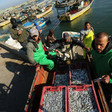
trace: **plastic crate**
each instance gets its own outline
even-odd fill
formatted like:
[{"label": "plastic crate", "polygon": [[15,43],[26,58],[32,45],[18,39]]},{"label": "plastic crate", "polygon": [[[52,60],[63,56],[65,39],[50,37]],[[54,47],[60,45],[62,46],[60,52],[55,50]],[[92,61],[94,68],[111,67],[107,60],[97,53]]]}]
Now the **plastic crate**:
[{"label": "plastic crate", "polygon": [[68,92],[68,112],[87,112],[85,111],[90,112],[101,112],[101,111],[98,100],[96,94],[96,93],[93,86],[90,84],[86,85],[74,85],[68,86],[67,90]]},{"label": "plastic crate", "polygon": [[[76,62],[69,65],[70,66],[69,68],[70,68],[69,77],[70,78],[70,85],[73,85],[74,84],[74,85],[77,85],[77,84],[91,84],[91,76],[90,76],[90,69],[89,69],[89,66],[87,62]],[[78,73],[78,70],[79,70],[79,75],[76,76],[74,76],[74,82],[73,82],[73,74],[72,74],[72,71],[76,71],[76,74]],[[81,76],[80,72],[81,72],[81,68],[83,73],[82,74],[83,74],[83,77],[79,77],[79,76]],[[84,72],[87,72],[87,74],[86,73],[85,74],[83,74]],[[76,79],[76,82],[75,82],[75,79]],[[86,81],[85,79],[87,79]],[[86,75],[84,76],[84,75]],[[77,76],[78,76],[78,77]],[[79,77],[79,78],[78,77]],[[86,82],[87,81],[87,82]]]},{"label": "plastic crate", "polygon": [[[42,94],[39,108],[38,112],[55,112],[53,111],[57,112],[61,110],[58,110],[55,109],[58,107],[58,109],[61,107],[59,106],[63,106],[60,108],[63,108],[61,112],[67,112],[67,87],[65,86],[59,86],[55,87],[51,86],[47,86],[43,88],[43,90]],[[47,105],[48,107],[44,106]],[[61,97],[62,94],[62,99]],[[61,96],[60,94],[61,92]],[[50,98],[49,96],[50,94]],[[49,109],[47,108],[49,107]],[[55,94],[57,95],[54,95]]]},{"label": "plastic crate", "polygon": [[[69,72],[67,71],[60,71],[62,72],[57,71],[59,72],[54,72],[52,84],[55,86],[62,86],[63,85],[68,86],[70,81],[69,80]],[[58,78],[58,82],[57,80]]]}]

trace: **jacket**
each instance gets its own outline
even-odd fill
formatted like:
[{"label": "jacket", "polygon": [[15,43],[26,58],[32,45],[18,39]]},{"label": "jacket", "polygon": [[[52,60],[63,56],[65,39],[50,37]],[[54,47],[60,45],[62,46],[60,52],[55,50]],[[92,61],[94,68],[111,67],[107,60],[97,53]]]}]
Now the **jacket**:
[{"label": "jacket", "polygon": [[107,44],[106,48],[101,52],[103,53],[99,53],[96,51],[94,42],[94,40],[92,44],[93,50],[91,50],[92,58],[93,62],[97,75],[97,77],[101,77],[103,75],[110,75],[110,83],[112,83],[112,45],[111,41]]},{"label": "jacket", "polygon": [[94,34],[92,30],[90,30],[88,34],[84,37],[83,42],[85,45],[87,47],[91,49],[91,45],[94,38],[93,39]]},{"label": "jacket", "polygon": [[62,39],[58,40],[55,41],[54,45],[48,48],[48,51],[52,51],[52,50],[60,47],[64,44],[62,43],[67,44],[78,45],[83,48],[86,46],[80,41],[74,38],[72,38],[72,43],[70,42],[66,42],[66,39]]},{"label": "jacket", "polygon": [[33,39],[29,39],[29,41],[26,47],[27,47],[27,55],[30,62],[30,63],[34,64],[39,62],[38,61],[42,58],[47,56],[45,53],[45,52],[43,48],[41,40],[38,42],[34,41]]},{"label": "jacket", "polygon": [[[10,32],[11,36],[14,40],[16,40],[21,43],[27,42],[27,39],[29,35],[29,32],[25,30],[22,26],[18,25],[17,28],[10,28]],[[20,30],[22,31],[22,34],[18,35],[17,33],[19,29]]]}]

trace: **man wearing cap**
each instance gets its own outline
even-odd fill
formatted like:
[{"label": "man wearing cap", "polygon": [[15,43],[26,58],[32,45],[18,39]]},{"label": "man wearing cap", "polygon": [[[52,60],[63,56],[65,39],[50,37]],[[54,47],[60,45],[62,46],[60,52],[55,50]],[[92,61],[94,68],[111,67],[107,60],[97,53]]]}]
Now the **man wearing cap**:
[{"label": "man wearing cap", "polygon": [[24,48],[26,48],[27,40],[27,39],[29,36],[29,32],[25,30],[22,26],[17,24],[17,22],[15,18],[11,18],[10,20],[12,25],[12,28],[10,28],[10,32],[11,36],[13,39],[18,41],[23,47]]},{"label": "man wearing cap", "polygon": [[37,64],[42,65],[47,65],[47,68],[50,70],[52,70],[54,66],[54,62],[52,60],[48,59],[47,60],[47,55],[46,55],[44,50],[43,47],[41,39],[40,39],[38,30],[36,28],[32,28],[30,31],[31,36],[31,40],[30,38],[29,41],[27,45],[27,55],[30,62],[35,65]]}]

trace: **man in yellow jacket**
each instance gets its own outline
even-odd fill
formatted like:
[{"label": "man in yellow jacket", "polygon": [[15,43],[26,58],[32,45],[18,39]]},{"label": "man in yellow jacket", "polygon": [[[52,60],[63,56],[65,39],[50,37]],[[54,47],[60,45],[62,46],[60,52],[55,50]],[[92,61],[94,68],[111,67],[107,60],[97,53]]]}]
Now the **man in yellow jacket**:
[{"label": "man in yellow jacket", "polygon": [[[90,49],[92,48],[91,45],[94,38],[94,32],[92,31],[94,31],[90,24],[90,22],[85,22],[84,29],[80,31],[80,40],[84,42],[82,43],[86,44],[84,45]],[[83,54],[84,60],[86,57],[86,52],[87,51],[83,50]]]}]

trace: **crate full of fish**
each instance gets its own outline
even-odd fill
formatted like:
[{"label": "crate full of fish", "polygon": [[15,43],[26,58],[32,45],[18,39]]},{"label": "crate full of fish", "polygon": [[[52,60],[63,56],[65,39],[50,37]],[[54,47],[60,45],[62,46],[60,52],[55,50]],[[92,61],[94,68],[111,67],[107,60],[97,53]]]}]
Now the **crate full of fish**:
[{"label": "crate full of fish", "polygon": [[70,85],[75,84],[75,85],[78,84],[90,84],[91,83],[90,70],[88,64],[89,63],[83,62],[77,62],[70,65],[70,75],[69,73],[70,77],[69,75],[70,79]]},{"label": "crate full of fish", "polygon": [[54,72],[54,74],[52,84],[55,86],[62,86],[63,85],[68,86],[69,84],[69,73],[70,72],[66,71],[61,72],[63,71],[59,72]]},{"label": "crate full of fish", "polygon": [[63,86],[59,86],[55,87],[51,86],[45,86],[43,89],[41,99],[39,108],[38,112],[67,112],[67,87]]},{"label": "crate full of fish", "polygon": [[68,86],[68,90],[67,88],[68,92],[68,112],[101,112],[101,111],[98,100],[96,94],[94,87],[90,84],[91,85],[87,84],[89,85],[74,85]]}]

